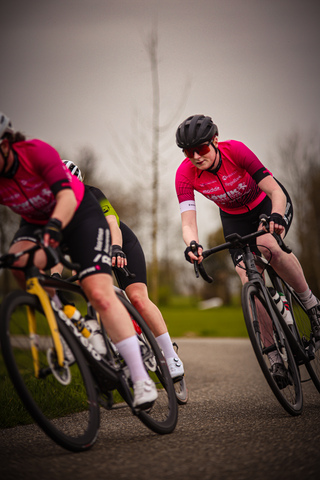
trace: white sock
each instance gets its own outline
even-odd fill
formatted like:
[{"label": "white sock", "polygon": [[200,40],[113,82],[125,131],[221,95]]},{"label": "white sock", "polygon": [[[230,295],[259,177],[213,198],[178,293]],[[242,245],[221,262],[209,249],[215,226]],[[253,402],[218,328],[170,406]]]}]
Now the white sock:
[{"label": "white sock", "polygon": [[148,380],[149,378],[143,363],[141,355],[140,348],[136,335],[125,339],[115,344],[120,354],[124,359],[129,368],[131,377],[133,383],[140,381]]},{"label": "white sock", "polygon": [[305,292],[300,293],[296,292],[302,302],[306,308],[308,310],[317,305],[318,301],[317,299],[311,291],[309,287],[308,288]]},{"label": "white sock", "polygon": [[172,343],[171,339],[168,332],[165,333],[157,337],[156,338],[157,341],[164,354],[165,358],[167,359],[171,357],[177,357],[177,354],[174,349]]}]

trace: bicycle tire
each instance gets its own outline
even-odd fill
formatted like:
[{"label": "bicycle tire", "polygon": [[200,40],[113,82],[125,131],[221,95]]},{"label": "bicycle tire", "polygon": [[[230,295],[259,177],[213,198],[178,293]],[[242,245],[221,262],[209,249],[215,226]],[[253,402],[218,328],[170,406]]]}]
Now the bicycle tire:
[{"label": "bicycle tire", "polygon": [[[121,294],[117,293],[117,296],[124,305],[133,319],[139,326],[142,332],[137,335],[140,342],[142,355],[146,369],[149,375],[156,384],[158,391],[158,397],[152,407],[147,410],[138,410],[136,413],[139,419],[149,428],[153,431],[159,434],[167,434],[172,433],[176,426],[178,418],[178,405],[174,387],[167,364],[154,336],[144,320],[134,307]],[[119,391],[120,395],[123,392]]]},{"label": "bicycle tire", "polygon": [[[286,297],[290,306],[292,315],[296,324],[297,330],[300,337],[302,344],[309,349],[310,339],[312,335],[311,325],[309,316],[307,314],[306,309],[302,305],[300,301],[294,293],[285,286],[284,290]],[[314,359],[310,360],[311,361],[305,363],[306,368],[317,390],[320,392],[320,343],[318,340],[314,353]]]},{"label": "bicycle tire", "polygon": [[[37,297],[26,292],[20,291],[14,291],[9,294],[2,303],[0,313],[1,318],[0,331],[0,337],[3,357],[12,382],[22,402],[31,416],[30,420],[24,420],[25,423],[31,423],[33,419],[52,440],[65,449],[75,452],[87,450],[93,446],[97,437],[100,421],[100,414],[95,385],[80,348],[72,334],[61,320],[57,319],[60,336],[67,346],[69,359],[74,358],[75,362],[64,368],[58,368],[52,338],[47,320],[43,312]],[[27,307],[36,313],[37,337],[40,370],[43,374],[36,377],[30,345],[30,339],[27,316]]]},{"label": "bicycle tire", "polygon": [[[261,369],[272,391],[279,402],[286,411],[293,416],[301,415],[303,406],[303,397],[299,371],[287,340],[281,327],[279,326],[282,338],[278,345],[283,344],[284,348],[282,350],[277,346],[276,331],[275,326],[269,327],[273,324],[274,312],[270,313],[263,293],[258,285],[249,282],[243,285],[242,294],[242,306],[247,329],[252,346]],[[287,374],[287,379],[286,384],[278,385],[272,375],[270,368],[270,364],[267,352],[276,348],[281,354]]]}]

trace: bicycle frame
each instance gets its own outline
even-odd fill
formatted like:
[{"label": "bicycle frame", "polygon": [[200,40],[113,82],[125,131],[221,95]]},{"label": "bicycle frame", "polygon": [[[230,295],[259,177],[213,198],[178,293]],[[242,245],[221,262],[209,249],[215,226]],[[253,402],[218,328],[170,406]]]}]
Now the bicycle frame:
[{"label": "bicycle frame", "polygon": [[[251,250],[249,245],[245,245],[243,248],[243,260],[248,277],[248,281],[255,284],[258,284],[263,294],[269,310],[274,312],[275,315],[273,319],[274,327],[276,328],[277,334],[279,339],[282,339],[281,329],[285,331],[285,335],[288,328],[286,323],[273,300],[269,291],[265,284],[265,281],[262,274],[258,271],[256,262],[255,257]],[[268,353],[268,348],[266,348],[264,353]],[[290,346],[291,347],[290,339],[288,339]],[[276,275],[274,271],[272,268],[272,272]],[[293,342],[296,343],[296,338]],[[292,332],[291,335],[292,338]]]},{"label": "bicycle frame", "polygon": [[[218,246],[203,252],[203,257],[206,258],[212,254],[230,248],[238,248],[244,252],[243,261],[245,264],[245,268],[248,274],[248,280],[259,285],[263,292],[268,306],[275,314],[277,321],[276,325],[279,332],[279,323],[287,338],[293,352],[297,357],[299,362],[306,363],[310,361],[309,354],[305,347],[301,345],[301,340],[294,321],[294,329],[291,330],[275,304],[268,289],[265,284],[263,276],[257,269],[257,265],[267,272],[271,281],[279,293],[283,290],[281,283],[282,282],[299,303],[304,310],[303,305],[291,287],[276,273],[268,262],[259,257],[254,256],[248,242],[269,232],[261,230],[241,238],[239,235],[235,234],[226,237],[227,243]],[[206,281],[212,282],[212,278],[205,272],[204,267],[198,265],[199,272]],[[288,253],[292,252],[283,242],[280,236],[275,236],[282,249]]]}]

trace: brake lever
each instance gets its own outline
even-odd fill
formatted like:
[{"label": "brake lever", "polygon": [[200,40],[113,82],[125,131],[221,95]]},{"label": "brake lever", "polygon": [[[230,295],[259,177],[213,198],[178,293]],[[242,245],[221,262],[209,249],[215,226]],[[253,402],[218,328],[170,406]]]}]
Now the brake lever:
[{"label": "brake lever", "polygon": [[[280,247],[283,251],[289,254],[290,253],[292,253],[292,249],[285,244],[281,236],[278,234],[274,232],[272,235],[273,235]],[[264,224],[263,225],[269,233],[269,221],[270,217],[269,217],[265,214],[263,214],[259,216],[260,224]]]},{"label": "brake lever", "polygon": [[[197,244],[194,240],[190,242],[190,245],[192,253],[197,257],[199,256],[198,253],[197,248]],[[196,275],[196,278],[199,278],[199,271],[198,264],[197,262],[193,262],[195,275]]]},{"label": "brake lever", "polygon": [[127,266],[120,267],[116,266],[113,266],[112,268],[119,271],[120,272],[124,273],[126,277],[130,278],[134,278],[137,276],[134,273],[130,272]]}]

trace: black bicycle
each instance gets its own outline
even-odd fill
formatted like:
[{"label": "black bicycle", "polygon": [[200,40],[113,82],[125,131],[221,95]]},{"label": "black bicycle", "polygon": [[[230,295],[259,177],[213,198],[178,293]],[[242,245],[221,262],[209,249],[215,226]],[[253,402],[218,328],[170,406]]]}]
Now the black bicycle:
[{"label": "black bicycle", "polygon": [[[1,304],[0,317],[0,340],[3,357],[12,382],[24,405],[32,417],[48,436],[61,446],[72,451],[83,451],[92,447],[97,438],[100,422],[100,412],[99,403],[108,408],[108,399],[112,390],[117,390],[132,412],[149,428],[159,434],[170,434],[175,428],[178,416],[178,408],[174,388],[166,362],[153,335],[141,316],[123,296],[116,294],[140,329],[138,337],[145,368],[158,387],[158,398],[148,410],[140,410],[133,407],[132,383],[127,365],[102,327],[102,333],[105,341],[106,353],[102,355],[96,350],[74,324],[47,294],[44,287],[72,293],[81,296],[88,308],[88,314],[95,315],[80,286],[76,283],[42,274],[33,264],[33,258],[36,251],[44,246],[39,244],[23,252],[5,255],[0,258],[0,268],[13,268],[14,262],[22,255],[28,253],[29,259],[24,271],[26,276],[27,291],[17,290],[8,294]],[[61,262],[71,270],[77,270],[78,266],[69,262],[61,255],[57,256],[57,250],[45,248],[47,255],[54,257],[56,263]]]},{"label": "black bicycle", "polygon": [[[217,252],[230,248],[239,250],[239,266],[245,269],[249,281],[243,285],[241,298],[244,317],[249,336],[258,362],[267,381],[276,398],[287,412],[294,416],[302,413],[303,403],[303,398],[301,382],[311,379],[320,393],[320,341],[316,341],[311,326],[310,319],[306,310],[296,293],[284,280],[280,278],[268,262],[262,257],[254,255],[250,249],[250,244],[254,243],[255,239],[268,233],[268,218],[264,214],[260,218],[266,229],[242,237],[237,234],[233,234],[226,237],[226,243],[204,251],[202,255],[205,259]],[[290,314],[285,317],[279,312],[283,309],[283,304],[276,303],[274,299],[278,292],[282,297],[287,298]],[[212,282],[213,278],[208,275],[202,261],[200,265],[194,264],[197,277],[201,275],[207,282]],[[272,361],[275,357],[281,361],[282,371],[280,376],[272,367]],[[304,364],[310,377],[305,380],[301,380],[300,367]],[[280,236],[274,235],[282,249],[288,253],[292,252],[283,242]]]}]

